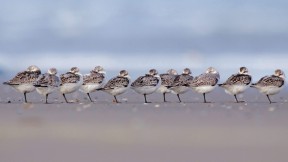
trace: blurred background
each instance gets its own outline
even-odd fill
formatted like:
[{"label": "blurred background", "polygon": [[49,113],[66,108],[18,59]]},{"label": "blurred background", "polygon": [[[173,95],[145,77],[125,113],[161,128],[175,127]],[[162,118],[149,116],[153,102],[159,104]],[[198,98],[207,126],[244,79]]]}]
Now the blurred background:
[{"label": "blurred background", "polygon": [[78,66],[82,73],[87,73],[97,65],[102,65],[107,71],[108,76],[116,75],[120,69],[127,69],[133,78],[146,72],[151,68],[156,68],[161,74],[170,68],[174,68],[181,72],[183,68],[190,67],[194,76],[203,72],[208,66],[214,66],[220,71],[222,80],[236,72],[240,66],[247,66],[255,79],[272,73],[277,67],[287,71],[288,55],[288,26],[287,11],[288,1],[284,0],[244,0],[240,1],[218,0],[204,0],[200,1],[192,0],[148,0],[144,1],[122,0],[88,0],[84,1],[72,0],[52,0],[48,1],[30,0],[12,0],[2,1],[0,7],[0,65],[1,81],[14,76],[16,72],[26,69],[30,64],[38,65],[45,73],[49,67],[57,67],[60,73],[68,71],[71,66]]},{"label": "blurred background", "polygon": [[[97,65],[102,65],[106,70],[109,79],[123,69],[127,69],[133,79],[145,73],[151,68],[156,68],[161,74],[171,68],[175,69],[180,73],[185,66],[191,68],[193,76],[201,74],[208,67],[213,66],[220,71],[221,81],[238,71],[240,66],[247,66],[256,81],[262,76],[272,74],[276,68],[281,68],[288,74],[288,0],[147,0],[143,1],[127,0],[0,0],[0,83],[13,77],[17,72],[22,71],[32,64],[39,66],[44,73],[51,67],[56,67],[60,73],[66,72],[73,66],[78,66],[82,73],[87,73]],[[287,161],[288,140],[287,113],[287,91],[283,91],[272,99],[279,104],[269,104],[265,95],[260,95],[256,90],[248,89],[240,98],[249,102],[235,105],[233,97],[226,95],[220,88],[209,95],[210,104],[202,104],[202,95],[190,92],[184,95],[184,104],[176,103],[177,97],[168,94],[169,104],[162,103],[162,94],[152,94],[149,98],[153,104],[140,104],[144,97],[131,91],[121,97],[122,104],[111,104],[112,97],[105,93],[93,94],[96,104],[90,104],[82,93],[69,94],[69,99],[77,99],[74,104],[62,104],[63,98],[57,92],[48,98],[56,104],[42,104],[43,97],[35,93],[28,95],[32,103],[22,104],[24,95],[11,90],[9,86],[0,86],[0,161],[43,162],[75,162],[82,161],[121,162],[185,162],[189,161],[206,162],[280,162]]]}]

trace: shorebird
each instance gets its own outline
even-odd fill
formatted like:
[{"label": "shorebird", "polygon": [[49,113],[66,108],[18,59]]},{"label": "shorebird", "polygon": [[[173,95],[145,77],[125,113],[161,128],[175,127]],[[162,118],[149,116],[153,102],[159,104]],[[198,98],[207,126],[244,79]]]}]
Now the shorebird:
[{"label": "shorebird", "polygon": [[130,81],[130,77],[128,73],[129,72],[125,70],[121,70],[119,73],[119,75],[111,79],[107,82],[103,88],[98,89],[110,94],[113,95],[116,103],[119,103],[116,97],[118,95],[122,94],[128,90]]},{"label": "shorebird", "polygon": [[206,72],[196,77],[192,80],[189,83],[190,88],[196,92],[199,93],[203,94],[204,99],[204,103],[207,103],[206,98],[206,93],[208,93],[212,91],[216,86],[220,78],[220,76],[216,69],[212,67],[209,67],[206,71]]},{"label": "shorebird", "polygon": [[[236,101],[238,104],[237,94],[243,93],[249,86],[251,82],[252,78],[251,75],[248,74],[248,69],[245,67],[240,67],[239,72],[230,76],[223,84],[219,84],[220,87],[224,88],[226,93],[232,95],[234,95]],[[239,102],[244,102],[245,101],[241,101]]]},{"label": "shorebird", "polygon": [[161,83],[161,79],[159,75],[158,74],[157,70],[153,69],[149,70],[149,73],[144,76],[141,76],[136,79],[131,85],[131,88],[138,93],[144,95],[145,103],[148,103],[146,97],[146,95],[152,94],[153,93],[160,87]]},{"label": "shorebird", "polygon": [[8,81],[3,83],[3,84],[8,85],[12,87],[18,91],[18,92],[23,93],[24,93],[24,99],[26,104],[27,102],[26,93],[34,92],[35,88],[33,84],[39,76],[41,73],[41,71],[37,66],[33,65],[32,65],[28,67],[27,70],[23,71],[24,72],[19,72],[15,77]]},{"label": "shorebird", "polygon": [[165,98],[166,93],[171,93],[171,90],[167,88],[172,86],[177,74],[177,71],[173,69],[170,69],[166,72],[168,73],[160,74],[161,82],[161,84],[159,88],[158,87],[157,92],[163,94],[164,102],[166,102],[166,96]]},{"label": "shorebird", "polygon": [[96,66],[90,73],[83,76],[83,83],[80,88],[79,90],[82,92],[87,94],[89,98],[90,101],[93,102],[90,96],[90,93],[95,91],[100,88],[104,85],[105,76],[105,72],[102,66]]},{"label": "shorebird", "polygon": [[50,68],[47,73],[43,74],[41,74],[35,82],[34,85],[36,87],[36,91],[40,94],[45,96],[46,97],[45,102],[47,104],[48,95],[50,94],[59,88],[60,82],[59,77],[55,75],[57,74],[57,68]]},{"label": "shorebird", "polygon": [[191,74],[191,72],[189,68],[185,68],[182,73],[181,75],[176,76],[176,78],[175,78],[173,83],[170,89],[172,90],[172,93],[177,95],[179,102],[182,102],[179,95],[185,93],[190,89],[189,86],[189,81],[193,80],[193,76],[189,75]]},{"label": "shorebird", "polygon": [[270,76],[265,76],[261,78],[258,82],[251,85],[251,87],[253,87],[259,90],[259,92],[260,92],[266,95],[271,105],[271,103],[272,103],[269,96],[272,95],[274,95],[280,92],[280,90],[284,87],[285,79],[285,75],[283,71],[279,69],[278,69],[276,70],[275,70],[274,74]]},{"label": "shorebird", "polygon": [[64,74],[61,74],[60,77],[61,82],[60,87],[60,91],[62,94],[66,102],[67,104],[68,102],[65,95],[66,94],[72,93],[78,90],[83,83],[83,76],[78,72],[80,71],[78,67],[72,67],[70,71]]}]

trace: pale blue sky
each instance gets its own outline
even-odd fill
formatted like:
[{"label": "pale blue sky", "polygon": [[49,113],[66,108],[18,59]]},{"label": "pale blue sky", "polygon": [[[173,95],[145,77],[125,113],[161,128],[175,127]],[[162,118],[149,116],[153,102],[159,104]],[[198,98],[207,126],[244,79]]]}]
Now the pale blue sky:
[{"label": "pale blue sky", "polygon": [[[100,64],[109,69],[114,70],[125,68],[140,70],[155,67],[163,70],[171,67],[180,69],[187,66],[193,69],[202,70],[211,65],[223,69],[235,69],[244,64],[252,69],[263,69],[286,68],[288,47],[288,9],[288,0],[243,0],[239,1],[223,0],[148,0],[144,1],[126,0],[88,0],[84,1],[52,0],[48,1],[32,0],[11,0],[7,1],[1,0],[0,11],[0,53],[1,57],[0,67],[10,70],[17,70],[25,68],[30,64],[35,64],[45,69],[51,66],[59,67],[61,69],[68,69],[72,64],[86,70]],[[11,61],[17,62],[11,67]]]}]

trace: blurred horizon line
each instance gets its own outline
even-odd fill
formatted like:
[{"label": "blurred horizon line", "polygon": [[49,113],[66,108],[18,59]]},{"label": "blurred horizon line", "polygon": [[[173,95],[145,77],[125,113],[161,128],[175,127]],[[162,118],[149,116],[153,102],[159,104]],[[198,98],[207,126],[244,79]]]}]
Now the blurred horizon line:
[{"label": "blurred horizon line", "polygon": [[264,75],[269,75],[273,74],[275,69],[281,69],[286,72],[288,59],[284,54],[275,54],[257,55],[236,53],[232,54],[221,54],[221,58],[218,54],[210,55],[206,57],[202,54],[194,52],[178,54],[157,55],[157,54],[148,56],[144,54],[126,55],[117,55],[90,53],[74,53],[70,55],[71,57],[62,55],[57,53],[46,53],[35,55],[29,57],[21,55],[16,59],[9,56],[2,55],[2,59],[0,61],[0,73],[4,79],[5,78],[13,77],[17,72],[25,70],[29,65],[36,65],[45,73],[49,68],[54,67],[58,69],[58,74],[68,72],[72,66],[78,66],[82,74],[88,73],[96,66],[100,65],[107,71],[112,72],[106,75],[110,77],[118,74],[120,70],[125,69],[132,72],[130,77],[137,77],[137,75],[144,75],[149,69],[153,68],[157,69],[159,73],[165,73],[167,70],[172,68],[181,73],[183,69],[187,67],[191,69],[193,76],[203,73],[208,67],[213,66],[221,73],[221,80],[228,77],[232,74],[237,73],[240,67],[245,66],[249,69],[250,73],[257,77],[260,77]]}]

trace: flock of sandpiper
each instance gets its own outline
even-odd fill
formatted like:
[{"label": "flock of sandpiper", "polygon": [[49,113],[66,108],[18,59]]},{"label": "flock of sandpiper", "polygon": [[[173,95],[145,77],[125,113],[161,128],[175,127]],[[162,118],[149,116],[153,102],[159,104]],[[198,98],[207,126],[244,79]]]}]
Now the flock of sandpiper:
[{"label": "flock of sandpiper", "polygon": [[90,96],[90,92],[101,91],[106,92],[114,96],[115,102],[119,103],[116,97],[117,96],[124,93],[130,88],[140,94],[144,95],[145,103],[148,103],[146,96],[155,92],[161,93],[163,94],[164,102],[166,102],[165,93],[171,93],[176,94],[181,103],[180,95],[191,89],[198,93],[203,94],[204,99],[204,103],[207,103],[206,94],[210,92],[217,86],[224,88],[225,92],[235,97],[236,102],[244,102],[237,99],[237,94],[243,93],[248,87],[253,87],[257,89],[262,93],[266,95],[271,105],[272,102],[269,96],[279,93],[284,86],[285,79],[285,75],[283,71],[278,68],[273,75],[263,77],[256,83],[251,84],[252,77],[249,75],[247,67],[240,67],[239,72],[230,76],[224,83],[218,84],[220,76],[216,68],[210,67],[202,74],[196,77],[193,77],[189,68],[185,68],[180,76],[174,69],[167,70],[167,73],[158,75],[157,70],[153,69],[149,70],[148,74],[138,77],[132,84],[127,70],[122,70],[120,71],[118,76],[114,77],[107,82],[105,82],[105,71],[101,66],[97,66],[88,74],[82,76],[78,67],[72,67],[70,71],[58,77],[56,68],[50,68],[47,73],[41,75],[41,71],[37,66],[33,65],[27,68],[27,70],[20,72],[13,78],[2,84],[9,85],[18,91],[24,94],[25,103],[27,101],[26,94],[36,90],[38,93],[46,97],[45,103],[47,103],[48,95],[59,90],[68,104],[68,101],[65,95],[79,90],[82,92],[87,94],[91,102],[93,102]]}]

